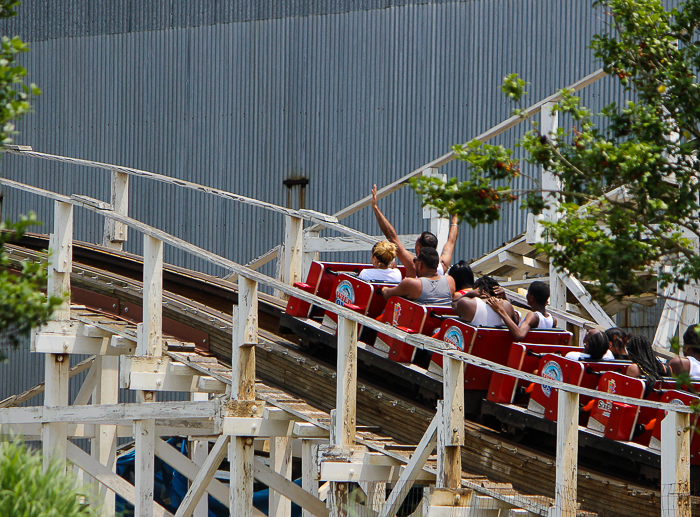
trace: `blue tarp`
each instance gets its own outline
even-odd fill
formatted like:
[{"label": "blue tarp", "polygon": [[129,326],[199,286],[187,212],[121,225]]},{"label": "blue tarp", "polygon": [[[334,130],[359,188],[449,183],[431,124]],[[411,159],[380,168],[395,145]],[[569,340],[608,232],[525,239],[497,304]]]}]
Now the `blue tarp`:
[{"label": "blue tarp", "polygon": [[[156,457],[154,467],[154,500],[171,513],[175,513],[187,492],[188,486],[187,478]],[[118,475],[130,481],[134,479],[135,450],[118,457],[116,470]],[[229,517],[229,509],[224,505],[209,495],[209,517]],[[266,515],[268,514],[268,498],[269,490],[265,489],[254,493],[253,506]],[[133,506],[117,495],[116,502],[116,513],[125,517],[134,516]],[[167,443],[179,450],[182,454],[187,455],[187,440],[177,437],[167,439]],[[292,504],[292,517],[301,517],[301,509],[297,504]],[[294,482],[299,486],[302,480],[298,479]]]}]

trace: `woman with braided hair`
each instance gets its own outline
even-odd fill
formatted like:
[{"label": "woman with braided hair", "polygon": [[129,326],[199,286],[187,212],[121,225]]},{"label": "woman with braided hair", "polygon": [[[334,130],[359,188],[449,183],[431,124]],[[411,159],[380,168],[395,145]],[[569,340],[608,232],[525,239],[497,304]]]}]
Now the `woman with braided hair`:
[{"label": "woman with braided hair", "polygon": [[635,363],[628,368],[626,373],[628,376],[638,378],[642,377],[646,378],[645,398],[651,392],[657,380],[665,376],[671,376],[671,369],[669,365],[664,364],[654,355],[651,342],[644,336],[632,336],[629,340],[626,346],[629,359]]}]

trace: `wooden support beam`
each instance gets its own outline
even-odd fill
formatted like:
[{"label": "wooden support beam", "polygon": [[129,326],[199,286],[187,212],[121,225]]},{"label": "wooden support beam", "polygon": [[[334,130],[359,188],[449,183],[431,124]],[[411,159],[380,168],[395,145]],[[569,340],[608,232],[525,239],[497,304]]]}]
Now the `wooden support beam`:
[{"label": "wooden support beam", "polygon": [[230,480],[229,500],[230,504],[230,517],[253,517],[253,494],[254,472],[254,440],[250,437],[231,437],[229,446]]},{"label": "wooden support beam", "polygon": [[213,399],[209,401],[195,402],[184,401],[180,402],[126,403],[92,406],[57,406],[53,407],[35,406],[6,409],[0,409],[0,423],[36,424],[60,422],[65,423],[75,423],[120,424],[142,419],[151,418],[159,420],[192,420],[210,419],[221,420],[221,404],[219,400]]},{"label": "wooden support beam", "polygon": [[379,517],[391,517],[395,515],[416,479],[426,460],[432,453],[435,447],[437,440],[437,433],[442,417],[439,409],[423,436],[409,462],[396,483],[384,506],[380,512]]},{"label": "wooden support beam", "polygon": [[[118,403],[119,389],[118,379],[119,375],[119,357],[97,356],[93,368],[97,372],[94,393],[92,398],[95,405]],[[93,458],[108,469],[114,472],[116,468],[117,425],[95,425],[91,449],[91,454]],[[103,517],[109,517],[115,514],[115,496],[114,492],[105,488],[99,490]]]},{"label": "wooden support beam", "polygon": [[329,517],[329,511],[324,503],[314,496],[283,476],[273,471],[259,459],[255,458],[254,463],[254,477],[263,483],[282,494],[304,509],[308,510],[313,515],[317,517]]},{"label": "wooden support beam", "polygon": [[[198,440],[188,439],[188,449],[194,466],[201,468],[206,461],[209,452],[208,445],[208,440]],[[209,513],[209,503],[208,496],[206,493],[200,500],[193,512],[193,517],[208,517]],[[190,393],[190,401],[209,401],[209,394],[206,393]],[[228,490],[225,490],[225,497],[219,500],[228,507]],[[156,442],[156,454],[158,454],[159,439]],[[169,368],[171,372],[174,363],[170,363]],[[191,481],[196,477],[196,472],[193,477],[189,478]],[[210,494],[209,487],[207,487],[207,493]],[[210,485],[216,481],[214,478]],[[193,370],[187,367],[183,364],[188,370]],[[177,451],[173,451],[177,454]]]},{"label": "wooden support beam", "polygon": [[576,517],[577,503],[577,474],[578,440],[579,394],[559,390],[558,397],[557,438],[556,463],[555,500],[555,506],[553,517]]},{"label": "wooden support beam", "polygon": [[[559,280],[576,298],[582,306],[591,316],[597,324],[605,328],[611,328],[616,326],[615,322],[613,321],[596,301],[592,299],[591,295],[579,280],[571,276],[557,272],[555,275]],[[551,281],[550,279],[550,291],[551,291]],[[550,273],[550,278],[554,276]]]},{"label": "wooden support beam", "polygon": [[[69,397],[69,356],[58,354],[45,354],[45,381],[47,389],[44,395],[44,405],[47,410],[68,405]],[[42,435],[43,465],[45,472],[52,462],[58,463],[61,469],[65,469],[67,434],[66,422],[42,422]],[[12,411],[17,411],[17,409],[6,409],[1,411],[5,412]],[[45,409],[40,407],[36,409]]]},{"label": "wooden support beam", "polygon": [[684,304],[686,297],[686,291],[678,289],[675,285],[670,285],[663,289],[663,298],[665,298],[664,306],[660,320],[654,337],[653,346],[662,349],[669,350],[670,346],[671,340],[675,335],[681,320]]},{"label": "wooden support beam", "polygon": [[303,247],[303,219],[297,217],[285,216],[285,229],[283,278],[281,280],[289,285],[303,280],[302,275]]},{"label": "wooden support beam", "polygon": [[444,400],[438,406],[438,413],[441,417],[438,433],[438,473],[436,486],[440,488],[459,488],[461,481],[461,457],[460,448],[464,443],[464,363],[456,359],[445,357],[443,361],[443,388]]},{"label": "wooden support beam", "polygon": [[[111,175],[111,207],[114,212],[124,216],[128,216],[128,203],[129,175],[125,173],[112,170]],[[104,232],[103,245],[109,248],[123,250],[123,243],[127,240],[128,232],[128,227],[122,223],[115,221],[114,219],[106,218]]]},{"label": "wooden support beam", "polygon": [[50,250],[49,259],[49,271],[47,289],[47,295],[64,298],[64,302],[55,310],[52,319],[56,321],[66,322],[70,321],[70,274],[72,270],[73,213],[73,204],[57,201],[54,204],[54,232],[50,235],[49,246]]},{"label": "wooden support beam", "polygon": [[[294,423],[293,421],[284,422],[288,428],[285,436],[270,437],[270,465],[273,470],[287,480],[291,480],[292,472],[292,442],[290,438],[293,429]],[[288,517],[291,513],[291,501],[276,490],[270,487],[269,496],[269,506],[268,517]]]},{"label": "wooden support beam", "polygon": [[100,368],[95,366],[95,362],[93,362],[93,367],[88,372],[73,402],[73,405],[86,405],[93,398],[93,393],[98,382],[100,376],[99,372]]},{"label": "wooden support beam", "polygon": [[[543,219],[549,221],[556,221],[558,218],[558,203],[553,195],[549,193],[561,191],[561,182],[552,172],[543,168],[541,184],[544,198],[548,205],[542,213]],[[563,281],[562,277],[558,275],[556,268],[550,262],[549,266],[550,288],[550,299],[549,303],[552,308],[559,310],[566,311],[567,286]],[[540,130],[543,135],[550,139],[554,139],[558,128],[558,112],[553,110],[557,103],[553,102],[542,105],[540,116]],[[545,232],[538,229],[537,234],[542,233],[548,241],[549,239]]]},{"label": "wooden support beam", "polygon": [[163,241],[144,234],[143,298],[143,325],[136,355],[162,356],[162,318],[163,286],[162,282],[163,274]]},{"label": "wooden support beam", "polygon": [[[189,459],[172,446],[161,439],[157,438],[155,444],[156,455],[162,460],[190,480],[194,480],[200,471],[202,466]],[[227,507],[229,507],[229,491],[228,486],[213,478],[205,489],[209,494]],[[206,441],[201,441],[205,446],[206,457],[209,453]]]},{"label": "wooden support beam", "polygon": [[[319,498],[319,491],[318,474],[315,450],[319,440],[307,439],[301,439],[302,446],[301,457],[302,479],[302,489],[317,499]],[[302,517],[313,517],[313,514],[308,510],[302,508]]]},{"label": "wooden support beam", "polygon": [[356,406],[357,384],[357,323],[339,316],[337,334],[337,358],[336,419],[336,445],[342,447],[354,445],[356,430]]},{"label": "wooden support beam", "polygon": [[[311,260],[316,260],[317,258],[307,259],[306,256],[316,255],[320,252],[337,252],[370,251],[374,244],[365,240],[346,236],[332,237],[320,237],[317,232],[309,232],[304,237],[304,249],[305,261],[310,265]],[[407,234],[398,236],[400,240],[407,249],[413,249],[419,234]],[[371,239],[377,242],[386,238],[383,236],[371,236]],[[304,275],[308,272],[308,268],[306,268]]]},{"label": "wooden support beam", "polygon": [[[131,504],[135,506],[136,499],[134,486],[101,464],[77,446],[69,442],[67,446],[67,458],[81,469]],[[172,517],[174,516],[158,504],[154,503],[153,511],[149,517]]]},{"label": "wooden support beam", "polygon": [[231,398],[241,400],[255,400],[255,348],[258,338],[258,287],[257,282],[241,277],[239,283],[238,305],[233,307],[233,317],[232,321],[233,331],[232,356],[232,387]]},{"label": "wooden support beam", "polygon": [[[446,243],[450,227],[450,219],[441,217],[436,209],[428,207],[423,207],[423,219],[430,219],[430,231],[438,238],[438,254],[441,254],[445,243]],[[444,174],[439,172],[439,168],[427,168],[422,171],[422,177],[428,177],[437,178],[445,182],[448,177]],[[412,249],[414,245],[412,245],[406,249]]]},{"label": "wooden support beam", "polygon": [[670,411],[661,422],[661,516],[691,517],[690,490],[690,433],[695,432],[690,426],[690,415],[686,413],[681,413]]},{"label": "wooden support beam", "polygon": [[190,487],[188,491],[177,510],[175,517],[190,517],[203,494],[214,477],[221,463],[226,456],[228,443],[230,438],[227,436],[220,436],[215,443],[206,460]]},{"label": "wooden support beam", "polygon": [[154,489],[155,441],[156,437],[155,430],[155,419],[134,420],[135,454],[135,484],[136,494],[135,517],[149,517],[153,514],[154,503],[153,499]]},{"label": "wooden support beam", "polygon": [[[134,347],[129,343],[121,347],[115,347],[111,346],[111,338],[93,337],[89,337],[78,334],[70,334],[47,332],[41,329],[39,329],[32,333],[31,346],[31,351],[39,353],[46,353],[80,355],[91,355],[116,356],[134,353]],[[71,332],[77,330],[75,326],[71,326]]]}]

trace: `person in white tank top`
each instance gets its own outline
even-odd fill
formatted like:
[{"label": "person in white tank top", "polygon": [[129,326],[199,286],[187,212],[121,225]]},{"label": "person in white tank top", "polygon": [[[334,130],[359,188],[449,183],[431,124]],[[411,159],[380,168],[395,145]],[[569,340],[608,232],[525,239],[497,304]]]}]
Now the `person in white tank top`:
[{"label": "person in white tank top", "polygon": [[[490,277],[482,277],[475,282],[474,289],[452,302],[453,311],[463,320],[475,326],[504,326],[504,319],[479,296],[493,296],[495,293],[493,288],[498,287],[498,283]],[[510,318],[515,318],[515,312],[510,302],[504,301],[504,309]]]},{"label": "person in white tank top", "polygon": [[513,319],[508,316],[504,309],[502,300],[491,298],[487,299],[487,303],[502,317],[505,324],[509,330],[515,341],[522,341],[527,335],[531,328],[552,328],[556,327],[557,321],[553,316],[546,311],[546,306],[550,293],[549,286],[543,282],[539,281],[533,281],[529,287],[526,299],[532,312],[529,313],[518,326]]},{"label": "person in white tank top", "polygon": [[683,372],[687,372],[693,380],[700,380],[700,337],[697,332],[697,325],[695,324],[687,328],[683,336],[683,349],[684,357],[674,357],[668,363],[674,375],[677,375]]}]

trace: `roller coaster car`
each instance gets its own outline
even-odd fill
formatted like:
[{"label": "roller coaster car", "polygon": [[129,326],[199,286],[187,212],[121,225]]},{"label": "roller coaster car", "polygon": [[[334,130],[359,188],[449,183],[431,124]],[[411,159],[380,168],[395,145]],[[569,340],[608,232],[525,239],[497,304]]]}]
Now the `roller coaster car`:
[{"label": "roller coaster car", "polygon": [[[578,361],[550,354],[546,354],[541,357],[538,369],[540,376],[562,381],[571,384],[591,389],[597,389],[602,375],[606,372],[613,372],[624,375],[628,366],[633,364],[629,361],[614,361],[596,362]],[[528,411],[540,415],[549,420],[556,421],[557,411],[558,390],[536,384],[533,388],[528,406]],[[586,396],[580,396],[580,404],[587,405],[594,398]],[[573,368],[572,362],[581,366],[582,372],[579,378],[577,373],[573,375],[572,371],[578,371],[578,367]],[[585,414],[580,424],[586,426],[588,414]]]},{"label": "roller coaster car", "polygon": [[[640,412],[639,406],[610,401],[603,398],[595,398],[593,400],[587,427],[596,433],[610,439],[624,441],[632,440]],[[629,377],[616,372],[605,372],[600,378],[597,388],[598,392],[611,393],[632,398],[642,398],[645,390],[645,382],[641,379]]]},{"label": "roller coaster car", "polygon": [[[534,374],[538,369],[542,354],[554,354],[564,356],[571,351],[581,351],[580,347],[567,345],[570,340],[570,335],[566,345],[553,344],[512,343],[505,365],[524,372]],[[519,386],[524,387],[530,384],[525,381],[519,381],[514,377],[503,374],[493,373],[488,390],[487,399],[493,402],[509,404],[516,402],[516,388]],[[542,337],[550,337],[548,334]]]},{"label": "roller coaster car", "polygon": [[[293,286],[325,299],[330,299],[339,274],[344,273],[351,273],[358,274],[361,270],[373,268],[372,264],[348,263],[324,262],[312,261],[307,277],[306,282],[295,282]],[[287,303],[286,313],[291,316],[303,318],[311,317],[318,315],[312,313],[313,305],[291,296]],[[399,267],[403,277],[405,275],[405,268]]]},{"label": "roller coaster car", "polygon": [[[504,365],[507,363],[513,343],[513,337],[506,328],[498,327],[475,327],[457,319],[443,322],[437,337],[451,343],[459,349],[478,357]],[[553,345],[566,349],[571,340],[572,333],[558,329],[534,329],[527,334],[526,339],[535,343]],[[465,367],[465,389],[487,391],[490,386],[494,373],[484,368],[468,364]],[[431,370],[441,371],[442,366],[442,356],[438,354],[433,354],[431,365]],[[514,384],[511,391],[516,388]]]},{"label": "roller coaster car", "polygon": [[[395,283],[368,282],[352,276],[343,273],[338,275],[331,291],[330,301],[364,315],[375,318],[382,314],[387,303],[383,297],[378,291],[380,286],[395,286]],[[323,322],[324,326],[336,330],[338,315],[331,312],[325,312]]]},{"label": "roller coaster car", "polygon": [[[434,306],[424,305],[394,295],[387,301],[382,318],[383,322],[406,332],[431,336],[437,332],[445,317],[456,317],[450,306]],[[424,357],[422,361],[416,361],[417,353],[415,347],[411,345],[382,333],[378,333],[374,346],[379,349],[388,352],[390,359],[397,362],[416,362],[424,368],[428,366],[429,356]]]},{"label": "roller coaster car", "polygon": [[[700,403],[700,397],[685,392],[674,390],[670,390],[663,393],[660,400],[662,402],[687,406]],[[690,421],[690,443],[691,465],[700,465],[700,437],[696,428],[699,422],[697,414],[691,414]],[[653,430],[649,446],[653,450],[661,450],[661,422],[666,416],[666,411],[658,408],[657,412],[656,423]]]}]

